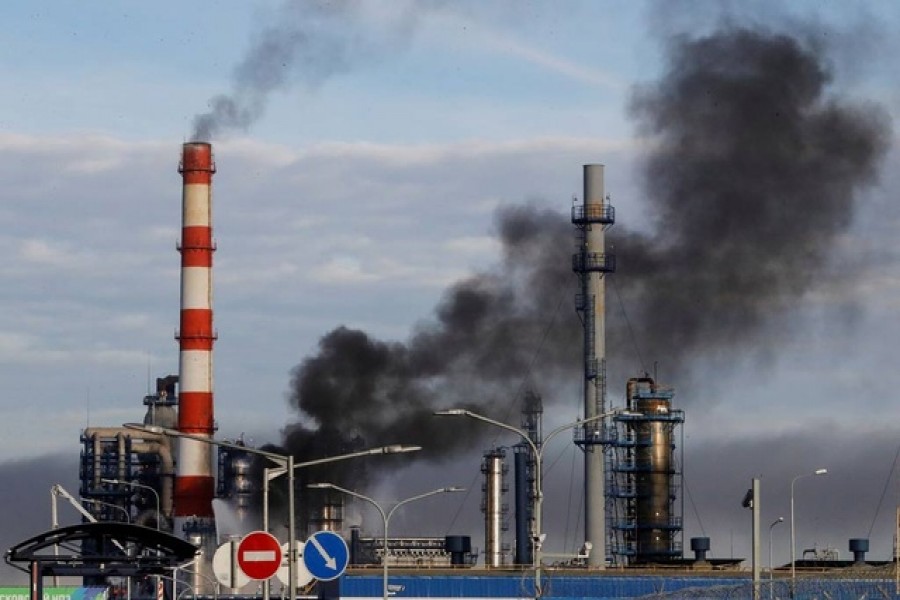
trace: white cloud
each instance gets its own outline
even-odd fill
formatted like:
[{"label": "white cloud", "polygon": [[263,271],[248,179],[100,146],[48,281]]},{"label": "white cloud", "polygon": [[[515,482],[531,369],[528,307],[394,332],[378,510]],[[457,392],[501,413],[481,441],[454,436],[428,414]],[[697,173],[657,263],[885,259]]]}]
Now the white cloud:
[{"label": "white cloud", "polygon": [[[144,364],[147,360],[146,352],[132,349],[120,348],[89,347],[85,346],[76,348],[54,347],[50,345],[53,340],[18,332],[0,331],[0,361],[7,365],[17,364],[22,365],[93,365],[112,366],[121,365],[130,366]],[[133,324],[126,328],[133,328]]]},{"label": "white cloud", "polygon": [[497,256],[499,252],[501,245],[495,238],[487,236],[466,236],[448,240],[444,244],[444,248],[448,251],[463,256]]},{"label": "white cloud", "polygon": [[45,240],[29,239],[23,241],[20,245],[19,258],[24,261],[39,264],[61,267],[74,267],[77,263],[71,253],[57,244],[56,246]]},{"label": "white cloud", "polygon": [[374,282],[382,279],[382,275],[374,273],[365,267],[361,261],[354,257],[347,256],[343,257],[336,257],[323,264],[313,268],[310,273],[312,281],[320,283],[339,284],[354,284]]}]

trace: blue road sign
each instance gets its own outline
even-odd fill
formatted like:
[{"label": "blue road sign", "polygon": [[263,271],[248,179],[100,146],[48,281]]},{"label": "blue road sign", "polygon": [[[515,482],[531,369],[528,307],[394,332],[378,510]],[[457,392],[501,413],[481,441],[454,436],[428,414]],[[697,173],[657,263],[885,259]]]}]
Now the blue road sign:
[{"label": "blue road sign", "polygon": [[343,574],[349,562],[349,549],[344,539],[336,533],[329,531],[319,531],[310,536],[306,543],[303,555],[303,562],[311,575],[321,581],[329,581],[335,579]]}]

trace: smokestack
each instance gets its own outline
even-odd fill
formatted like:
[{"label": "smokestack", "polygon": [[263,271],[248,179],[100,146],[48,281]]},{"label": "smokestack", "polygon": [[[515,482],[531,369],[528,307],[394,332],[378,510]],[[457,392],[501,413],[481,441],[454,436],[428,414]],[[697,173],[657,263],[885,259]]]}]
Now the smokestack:
[{"label": "smokestack", "polygon": [[[614,223],[614,211],[604,198],[604,165],[585,165],[583,173],[584,185],[583,205],[573,207],[572,220],[577,228],[578,251],[573,257],[573,269],[579,277],[580,293],[576,301],[576,309],[582,313],[583,337],[584,417],[589,418],[606,412],[605,302],[605,274],[615,270],[614,256],[605,253],[605,229]],[[585,539],[596,550],[589,555],[588,563],[591,568],[604,568],[606,562],[605,491],[605,476],[603,448],[604,424],[591,424],[579,441],[584,450]],[[587,430],[599,431],[600,435],[588,434]]]},{"label": "smokestack", "polygon": [[[183,177],[183,197],[182,236],[179,248],[181,255],[181,302],[179,340],[179,394],[178,431],[211,438],[214,430],[212,353],[214,340],[212,308],[212,260],[213,250],[211,220],[211,179],[215,170],[210,143],[190,142],[184,144],[179,171]],[[175,532],[182,531],[187,520],[192,517],[211,522],[213,518],[214,475],[211,446],[196,440],[179,438],[175,490]]]}]

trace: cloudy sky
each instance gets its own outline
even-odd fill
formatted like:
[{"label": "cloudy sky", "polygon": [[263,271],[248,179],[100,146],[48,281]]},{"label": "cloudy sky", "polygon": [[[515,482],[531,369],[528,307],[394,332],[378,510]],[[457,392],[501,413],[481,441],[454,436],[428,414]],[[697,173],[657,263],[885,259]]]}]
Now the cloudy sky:
[{"label": "cloudy sky", "polygon": [[[0,474],[7,506],[0,527],[3,548],[49,526],[49,485],[59,482],[76,491],[80,429],[140,420],[151,380],[177,371],[180,199],[179,146],[199,132],[213,139],[218,170],[214,180],[216,417],[220,436],[277,444],[290,424],[316,425],[291,402],[293,368],[321,352],[320,339],[341,325],[387,343],[407,344],[435,326],[458,284],[519,267],[504,239],[510,206],[565,223],[574,197],[581,195],[582,164],[603,163],[621,237],[607,312],[632,333],[610,343],[609,403],[620,406],[625,379],[648,369],[676,388],[676,404],[684,409],[685,537],[712,536],[713,556],[748,556],[750,517],[739,503],[753,476],[762,478],[763,523],[787,516],[791,478],[826,466],[830,475],[796,484],[798,548],[835,547],[846,557],[848,537],[871,537],[873,558],[887,559],[900,492],[893,464],[898,453],[895,344],[899,337],[900,259],[896,130],[900,7],[882,2],[619,3],[571,2],[228,2],[83,4],[59,1],[3,3],[0,113],[0,272],[4,281],[0,319]],[[770,40],[791,39],[826,74],[810,101],[817,114],[853,115],[876,149],[858,163],[857,136],[828,138],[844,121],[829,121],[821,130],[819,163],[850,171],[832,180],[829,172],[803,171],[815,188],[764,170],[740,171],[742,192],[753,198],[812,196],[777,218],[776,234],[800,242],[786,246],[773,236],[752,238],[750,274],[735,260],[733,295],[778,288],[750,313],[751,328],[716,320],[745,313],[712,310],[699,328],[665,330],[667,303],[642,303],[651,290],[628,281],[628,240],[692,250],[664,254],[691,296],[691,274],[709,265],[695,253],[706,237],[684,247],[668,242],[665,205],[655,197],[682,172],[675,139],[694,125],[662,123],[683,71],[718,60],[695,42],[739,30]],[[479,444],[449,460],[424,463],[378,478],[369,490],[379,498],[398,498],[438,485],[459,484],[476,490],[448,504],[446,523],[429,522],[430,533],[470,533],[480,546],[478,466],[483,449],[516,441],[482,433]],[[545,430],[580,416],[577,346],[570,369],[512,370],[479,386],[431,390],[430,402],[443,406],[484,393],[499,414],[514,406],[523,387],[534,387],[549,406]],[[580,546],[578,453],[562,435],[548,451],[548,528],[559,549]],[[550,310],[529,313],[538,332],[573,322],[576,279],[570,275]],[[508,351],[540,365],[561,362],[543,354],[539,337],[523,336]],[[774,530],[775,561],[787,561],[789,539],[786,525]],[[682,215],[699,222],[707,212],[690,195]],[[556,241],[568,249],[575,235],[568,226]],[[398,528],[419,526],[413,508]]]}]

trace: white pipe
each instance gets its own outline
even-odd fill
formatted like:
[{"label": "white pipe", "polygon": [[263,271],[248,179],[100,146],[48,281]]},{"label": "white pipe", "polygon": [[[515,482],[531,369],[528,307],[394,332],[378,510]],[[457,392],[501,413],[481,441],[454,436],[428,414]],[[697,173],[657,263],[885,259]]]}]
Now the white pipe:
[{"label": "white pipe", "polygon": [[119,479],[127,481],[128,477],[124,470],[125,463],[124,450],[124,437],[132,437],[133,441],[131,451],[135,453],[149,453],[156,454],[160,457],[161,465],[161,509],[163,514],[167,519],[171,518],[173,510],[173,479],[175,475],[175,466],[170,445],[170,439],[165,435],[146,432],[140,432],[122,427],[92,427],[84,430],[83,435],[92,440],[94,446],[95,474],[94,487],[100,487],[100,444],[103,439],[117,439],[119,443]]}]

